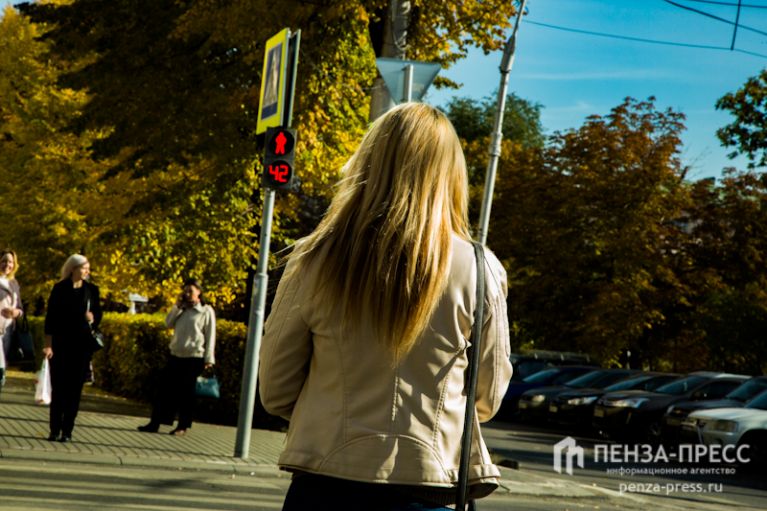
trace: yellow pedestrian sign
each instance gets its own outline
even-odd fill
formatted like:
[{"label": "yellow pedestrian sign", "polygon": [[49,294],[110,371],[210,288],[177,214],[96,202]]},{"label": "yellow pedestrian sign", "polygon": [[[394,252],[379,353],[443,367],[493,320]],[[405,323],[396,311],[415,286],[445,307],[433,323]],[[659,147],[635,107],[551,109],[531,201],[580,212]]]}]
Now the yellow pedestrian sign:
[{"label": "yellow pedestrian sign", "polygon": [[282,125],[285,104],[286,84],[286,77],[288,66],[288,46],[290,30],[286,28],[268,40],[266,44],[260,92],[256,134],[264,133],[267,128]]}]

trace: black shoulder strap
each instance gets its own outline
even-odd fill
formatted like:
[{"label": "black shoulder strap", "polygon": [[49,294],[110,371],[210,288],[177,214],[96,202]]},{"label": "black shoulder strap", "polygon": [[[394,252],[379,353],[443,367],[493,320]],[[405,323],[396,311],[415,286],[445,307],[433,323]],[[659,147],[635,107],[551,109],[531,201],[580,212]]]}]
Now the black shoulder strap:
[{"label": "black shoulder strap", "polygon": [[456,504],[456,510],[464,511],[466,505],[468,485],[468,472],[470,459],[475,407],[477,380],[481,347],[482,328],[484,321],[485,289],[485,276],[484,249],[481,243],[473,241],[477,270],[476,303],[471,338],[471,345],[468,350],[468,369],[466,379],[466,393],[467,397],[458,481]]},{"label": "black shoulder strap", "polygon": [[89,285],[87,281],[83,280],[83,292],[84,304],[86,308],[86,312],[90,310],[91,290],[90,291]]}]

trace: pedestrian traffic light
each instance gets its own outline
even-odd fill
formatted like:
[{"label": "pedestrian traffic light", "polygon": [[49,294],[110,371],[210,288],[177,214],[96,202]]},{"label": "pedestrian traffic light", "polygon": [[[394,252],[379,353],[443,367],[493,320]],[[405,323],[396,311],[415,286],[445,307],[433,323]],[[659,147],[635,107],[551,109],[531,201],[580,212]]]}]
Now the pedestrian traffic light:
[{"label": "pedestrian traffic light", "polygon": [[264,168],[262,178],[262,182],[264,186],[274,189],[280,189],[289,188],[293,180],[294,148],[295,150],[296,130],[279,127],[267,128],[266,135],[266,143],[264,159]]}]

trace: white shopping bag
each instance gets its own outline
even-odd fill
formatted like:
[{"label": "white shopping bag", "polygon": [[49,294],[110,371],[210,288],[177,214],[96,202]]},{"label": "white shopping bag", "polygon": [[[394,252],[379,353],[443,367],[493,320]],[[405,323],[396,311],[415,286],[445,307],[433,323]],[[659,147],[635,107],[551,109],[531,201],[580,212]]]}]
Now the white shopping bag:
[{"label": "white shopping bag", "polygon": [[35,402],[38,404],[45,405],[49,405],[51,401],[51,387],[49,363],[48,359],[43,359],[42,368],[36,373]]}]

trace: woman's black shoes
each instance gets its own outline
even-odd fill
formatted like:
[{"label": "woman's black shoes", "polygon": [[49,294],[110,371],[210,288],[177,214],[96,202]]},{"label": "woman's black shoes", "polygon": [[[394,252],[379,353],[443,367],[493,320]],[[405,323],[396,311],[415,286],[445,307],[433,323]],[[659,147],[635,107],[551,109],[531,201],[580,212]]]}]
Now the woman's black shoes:
[{"label": "woman's black shoes", "polygon": [[158,432],[159,428],[159,424],[158,424],[151,422],[145,425],[141,426],[140,425],[137,429],[141,432],[147,432],[154,433]]},{"label": "woman's black shoes", "polygon": [[168,433],[171,435],[176,436],[184,436],[187,432],[186,428],[178,428],[178,427]]},{"label": "woman's black shoes", "polygon": [[53,433],[52,433],[48,436],[47,440],[52,442],[57,440],[58,435]]},{"label": "woman's black shoes", "polygon": [[57,441],[61,443],[66,443],[70,441],[71,441],[71,435],[61,434],[61,436],[57,436],[59,435],[52,433],[48,436],[47,440],[53,442],[53,441]]},{"label": "woman's black shoes", "polygon": [[71,436],[67,435],[62,435],[58,438],[58,442],[62,443],[66,443],[70,441],[71,441]]}]

